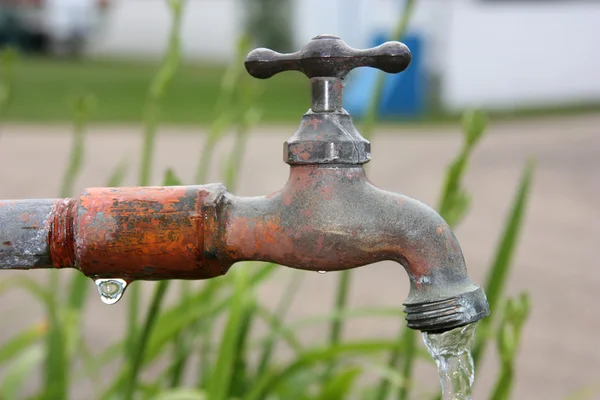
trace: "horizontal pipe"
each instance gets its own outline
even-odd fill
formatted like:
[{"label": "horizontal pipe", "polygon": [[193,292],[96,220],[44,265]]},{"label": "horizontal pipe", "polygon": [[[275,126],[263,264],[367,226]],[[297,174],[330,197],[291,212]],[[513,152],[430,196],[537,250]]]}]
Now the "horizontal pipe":
[{"label": "horizontal pipe", "polygon": [[206,279],[224,274],[230,265],[223,264],[216,258],[215,239],[217,228],[216,204],[225,191],[223,185],[203,185],[205,186],[106,188],[87,188],[78,199],[53,199],[4,201],[0,202],[0,268],[7,269],[52,268],[79,268],[85,275],[95,278],[119,278],[127,280],[192,279]]},{"label": "horizontal pipe", "polygon": [[[73,203],[72,199],[41,199],[33,200],[0,201],[0,269],[17,269],[50,268],[54,266],[60,266],[62,254],[73,246],[72,239],[69,235],[70,221],[67,216],[70,208]],[[52,262],[52,253],[56,262]]]},{"label": "horizontal pipe", "polygon": [[221,184],[197,186],[110,188],[88,188],[78,199],[33,200],[0,202],[0,268],[77,268],[92,278],[119,278],[126,281],[172,279],[206,279],[224,274],[234,263],[242,261],[268,261],[295,268],[313,271],[332,271],[353,268],[385,260],[394,260],[405,267],[410,283],[410,293],[405,303],[409,327],[427,331],[446,330],[478,320],[489,312],[483,291],[469,279],[460,246],[449,226],[434,210],[412,198],[379,189],[370,183],[362,166],[344,164],[292,165],[286,186],[268,196],[247,198],[230,195]]}]

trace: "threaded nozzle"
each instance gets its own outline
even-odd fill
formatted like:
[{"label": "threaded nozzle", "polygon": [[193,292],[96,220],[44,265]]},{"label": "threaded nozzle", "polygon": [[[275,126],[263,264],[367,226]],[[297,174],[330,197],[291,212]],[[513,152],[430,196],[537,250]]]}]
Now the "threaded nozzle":
[{"label": "threaded nozzle", "polygon": [[445,299],[423,303],[404,304],[405,308],[407,324],[409,328],[419,330],[423,332],[440,333],[475,322],[489,315],[489,308],[485,294],[481,288],[477,288],[476,290]]}]

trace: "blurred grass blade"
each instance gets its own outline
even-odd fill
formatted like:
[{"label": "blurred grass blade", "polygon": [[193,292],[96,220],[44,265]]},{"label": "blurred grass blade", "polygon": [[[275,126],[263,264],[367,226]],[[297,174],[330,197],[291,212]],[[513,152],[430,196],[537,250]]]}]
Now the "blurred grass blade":
[{"label": "blurred grass blade", "polygon": [[472,354],[476,369],[480,363],[486,348],[488,342],[489,330],[491,329],[495,312],[507,279],[511,263],[515,253],[521,228],[523,223],[525,211],[531,188],[532,178],[535,164],[531,159],[527,164],[522,174],[516,195],[514,200],[498,247],[497,248],[492,267],[489,271],[484,288],[487,297],[491,312],[491,316],[480,321],[478,328],[478,333]]},{"label": "blurred grass blade", "polygon": [[107,184],[108,187],[120,187],[123,181],[129,165],[128,161],[124,158],[117,166],[113,171],[109,177]]},{"label": "blurred grass blade", "polygon": [[55,296],[48,290],[45,289],[36,282],[29,278],[20,277],[11,280],[11,287],[20,287],[31,294],[45,306],[48,320],[48,326],[45,330],[45,366],[43,371],[44,375],[44,388],[41,399],[46,400],[61,400],[66,398],[68,385],[67,380],[67,372],[64,368],[67,362],[66,352],[61,322],[58,317],[58,307]]},{"label": "blurred grass blade", "polygon": [[216,116],[209,130],[206,141],[201,153],[194,180],[195,184],[203,184],[207,179],[212,158],[215,152],[214,149],[228,128],[233,124],[236,119],[236,114],[238,106],[236,102],[239,89],[239,83],[241,78],[244,73],[243,63],[250,47],[250,38],[246,35],[242,35],[238,38],[234,60],[228,66],[221,80],[221,89],[217,98],[215,110]]},{"label": "blurred grass blade", "polygon": [[[352,270],[342,270],[337,284],[335,301],[333,309],[337,313],[343,312],[346,308],[349,294],[348,295],[351,282]],[[335,318],[330,321],[329,336],[329,342],[331,346],[336,346],[340,341],[343,332],[344,320],[339,318]],[[335,368],[336,360],[332,359],[329,366],[327,367],[323,376],[323,383],[327,382],[331,377]]]},{"label": "blurred grass blade", "polygon": [[[413,367],[413,363],[415,356],[416,338],[417,332],[409,328],[404,327],[399,338],[398,344],[392,351],[387,365],[390,370],[400,370],[400,361],[404,361],[402,368],[402,381],[407,384],[411,379]],[[384,400],[388,398],[392,383],[391,379],[381,379],[377,391],[373,399],[376,400]],[[400,386],[398,400],[407,400],[409,395],[408,384]]]},{"label": "blurred grass blade", "polygon": [[470,197],[466,191],[462,188],[462,181],[468,165],[469,160],[471,156],[475,146],[481,138],[487,123],[487,118],[483,112],[471,110],[463,114],[463,128],[464,138],[463,145],[459,154],[450,164],[446,170],[445,181],[438,207],[438,212],[446,221],[451,227],[456,227],[463,218],[468,210],[470,203]]},{"label": "blurred grass blade", "polygon": [[14,77],[15,65],[17,64],[18,54],[13,48],[4,48],[0,53],[0,119],[4,119],[12,103],[14,96]]},{"label": "blurred grass blade", "polygon": [[563,399],[565,400],[590,400],[597,399],[600,395],[600,381],[592,384],[588,385],[577,390]]},{"label": "blurred grass blade", "polygon": [[180,0],[169,1],[171,13],[171,27],[169,39],[165,55],[159,70],[152,81],[149,88],[144,119],[144,136],[142,156],[139,174],[139,186],[147,186],[150,184],[150,179],[158,122],[160,114],[162,101],[174,78],[180,64],[181,58],[181,40],[180,35],[183,6],[184,2]]},{"label": "blurred grass blade", "polygon": [[[174,343],[174,359],[171,368],[170,387],[178,387],[185,368],[191,354],[192,347],[197,336],[201,336],[203,349],[202,347],[199,359],[199,382],[203,382],[206,378],[205,373],[208,369],[209,358],[210,354],[210,345],[214,314],[212,313],[203,318],[198,318],[187,325],[184,328],[177,336]],[[200,291],[202,300],[196,304],[190,304],[191,292],[189,285],[182,285],[181,304],[187,304],[188,310],[184,309],[181,312],[188,313],[192,313],[200,308],[205,308],[204,304],[217,304],[217,300],[223,287],[223,281],[217,280],[209,280]],[[197,384],[199,387],[203,385]]]},{"label": "blurred grass blade", "polygon": [[160,355],[166,345],[179,333],[190,326],[195,325],[199,321],[206,325],[212,320],[211,318],[226,309],[230,304],[230,298],[205,297],[205,293],[202,292],[192,295],[186,303],[181,303],[174,307],[165,310],[159,317],[154,330],[148,342],[146,359],[149,361],[153,360]]},{"label": "blurred grass blade", "polygon": [[73,273],[73,277],[71,281],[69,292],[69,296],[67,300],[67,307],[69,310],[78,311],[82,308],[88,292],[88,288],[94,283],[90,279],[78,271]]},{"label": "blurred grass blade", "polygon": [[[342,312],[345,310],[347,301],[350,284],[351,275],[350,274],[350,270],[346,270],[341,273],[336,293],[336,297],[334,309],[336,313]],[[343,327],[343,323],[342,319],[337,318],[333,319],[330,327],[329,340],[330,344],[333,345],[337,344],[340,340]]]},{"label": "blurred grass blade", "polygon": [[0,347],[0,364],[11,361],[24,351],[31,347],[46,335],[47,325],[45,324],[39,324],[31,328],[21,332],[13,337],[12,339],[4,341]]},{"label": "blurred grass blade", "polygon": [[197,383],[197,387],[206,387],[210,378],[211,367],[213,364],[213,358],[211,357],[214,353],[211,350],[213,343],[212,344],[213,334],[213,326],[208,326],[205,332],[203,332],[201,343],[199,351],[200,352],[199,357],[198,369],[199,371]]},{"label": "blurred grass blade", "polygon": [[165,172],[165,176],[163,181],[163,185],[166,186],[180,186],[182,185],[182,181],[178,178],[173,170],[169,168]]},{"label": "blurred grass blade", "polygon": [[148,345],[148,340],[158,317],[161,305],[169,285],[169,281],[159,281],[156,285],[150,306],[148,310],[145,322],[137,340],[129,361],[129,376],[125,385],[124,396],[126,400],[130,400],[134,398],[135,391],[138,384],[138,378],[144,359]]},{"label": "blurred grass blade", "polygon": [[354,318],[375,317],[383,317],[400,318],[405,316],[405,313],[402,308],[388,307],[367,307],[363,308],[340,310],[338,311],[334,310],[326,314],[304,318],[289,324],[289,328],[296,330],[311,327],[316,324],[329,322],[336,319],[346,320]]},{"label": "blurred grass blade", "polygon": [[[251,128],[259,122],[262,116],[261,112],[255,105],[258,101],[261,94],[259,90],[258,81],[245,75],[245,79],[241,79],[236,92],[238,97],[241,98],[240,103],[237,107],[238,109],[238,118],[234,145],[226,161],[224,173],[226,186],[233,192],[237,187],[239,174],[244,158],[247,138]],[[244,55],[248,49],[244,48]]]},{"label": "blurred grass blade", "polygon": [[[262,318],[270,327],[269,333],[264,337],[260,338],[255,341],[256,345],[262,347],[266,344],[275,340],[281,337],[294,351],[298,352],[302,347],[300,341],[295,338],[299,335],[301,330],[312,327],[317,324],[328,323],[334,319],[345,319],[371,317],[391,317],[396,319],[405,316],[404,310],[397,308],[369,308],[346,310],[339,312],[333,312],[320,316],[305,318],[290,324],[282,325],[272,313],[261,306],[259,306],[257,315]],[[427,352],[423,351],[421,355],[428,360],[432,359]]]},{"label": "blurred grass blade", "polygon": [[[390,368],[389,363],[384,365],[380,364],[372,363],[368,363],[364,366],[364,370],[369,372],[374,373],[385,381],[387,381],[390,389],[400,390],[403,386],[405,382],[404,382],[401,371],[395,368]],[[365,397],[371,400],[373,400],[381,396],[380,391],[380,387],[378,386],[373,394]]]},{"label": "blurred grass blade", "polygon": [[404,328],[405,332],[404,339],[403,341],[405,350],[404,355],[404,361],[402,369],[402,373],[403,385],[399,388],[398,395],[398,400],[408,400],[412,383],[413,368],[417,343],[417,338],[421,333],[408,328]]},{"label": "blurred grass blade", "polygon": [[237,353],[239,341],[244,329],[244,322],[246,315],[253,307],[253,301],[248,294],[247,279],[244,268],[234,272],[234,289],[233,294],[230,300],[230,306],[228,318],[220,344],[215,365],[211,373],[211,377],[207,384],[207,395],[212,400],[224,400],[228,399],[232,381],[235,371],[235,363],[238,357]]},{"label": "blurred grass blade", "polygon": [[251,273],[249,278],[250,286],[255,286],[259,284],[266,279],[267,279],[276,271],[279,266],[277,264],[269,263],[262,263],[261,267],[258,267],[256,272]]},{"label": "blurred grass blade", "polygon": [[[191,325],[200,320],[207,323],[213,315],[225,310],[229,304],[229,299],[225,299],[205,298],[206,293],[200,292],[193,295],[185,302],[179,304],[164,311],[158,315],[145,345],[143,359],[145,366],[164,353],[165,349],[178,334]],[[117,392],[121,391],[124,384],[131,375],[131,371],[128,366],[124,366],[118,377],[101,398],[109,398]],[[127,343],[126,341],[123,347],[119,346],[117,348],[123,348]],[[193,307],[194,303],[197,307]]]},{"label": "blurred grass blade", "polygon": [[208,132],[205,145],[202,150],[195,176],[194,181],[195,184],[202,184],[206,183],[213,154],[215,153],[215,148],[219,141],[219,140],[226,130],[231,124],[234,119],[232,112],[228,111],[217,117],[211,125]]},{"label": "blurred grass blade", "polygon": [[[280,331],[283,325],[283,321],[296,295],[302,284],[305,275],[294,270],[289,281],[278,304],[272,319],[271,331]],[[276,335],[270,335],[267,341],[264,343],[258,365],[256,376],[261,376],[267,368],[271,360],[276,341]]]},{"label": "blurred grass blade", "polygon": [[41,399],[54,399],[58,400],[66,398],[68,390],[68,374],[66,368],[68,358],[66,352],[63,321],[59,313],[60,311],[57,302],[57,298],[50,292],[31,279],[23,277],[19,277],[10,280],[12,287],[20,287],[31,294],[45,306],[48,320],[48,325],[45,331],[45,357],[44,378],[44,388]]},{"label": "blurred grass blade", "polygon": [[330,381],[326,382],[322,389],[320,394],[317,398],[317,400],[346,399],[352,391],[353,386],[360,375],[362,371],[360,367],[352,367],[341,371],[334,376]]},{"label": "blurred grass blade", "polygon": [[54,301],[54,299],[50,291],[43,287],[37,282],[30,278],[22,276],[16,276],[5,279],[2,283],[2,290],[20,288],[32,295],[35,299],[39,301],[48,309],[52,308]]},{"label": "blurred grass blade", "polygon": [[68,377],[69,371],[64,367],[68,365],[68,360],[65,336],[62,321],[59,319],[57,307],[54,307],[48,310],[49,322],[49,330],[46,339],[46,358],[44,370],[45,374],[44,379],[44,386],[43,399],[48,400],[59,400],[66,399],[68,395]]},{"label": "blurred grass blade", "polygon": [[482,137],[488,123],[488,119],[485,113],[479,110],[468,110],[463,113],[462,119],[463,133],[465,137],[465,146],[468,150],[472,150]]},{"label": "blurred grass blade", "polygon": [[154,400],[209,400],[205,393],[205,392],[195,389],[182,388],[180,389],[176,389],[165,391],[152,398]]},{"label": "blurred grass blade", "polygon": [[242,115],[242,121],[238,123],[235,142],[232,150],[227,160],[224,173],[225,179],[225,184],[232,192],[237,186],[240,170],[243,162],[247,139],[251,127],[257,123],[261,119],[261,114],[254,108],[250,108]]},{"label": "blurred grass blade", "polygon": [[[76,382],[86,378],[90,381],[90,385],[95,393],[102,393],[102,386],[103,376],[100,369],[100,365],[95,358],[85,340],[82,340],[78,348],[79,353],[82,361],[82,368],[79,368],[71,374],[72,381]],[[103,351],[103,355],[107,355],[107,351]]]},{"label": "blurred grass blade", "polygon": [[244,398],[244,400],[261,400],[267,398],[267,395],[274,390],[283,381],[293,374],[302,369],[311,366],[315,364],[324,362],[328,363],[343,356],[371,355],[391,350],[398,343],[393,341],[378,340],[374,341],[362,341],[341,343],[334,347],[315,348],[309,349],[305,352],[297,357],[290,363],[277,371],[270,371],[264,374],[257,380],[249,393]]},{"label": "blurred grass blade", "polygon": [[246,305],[241,319],[239,331],[235,347],[232,352],[234,356],[233,365],[233,372],[227,398],[239,398],[248,391],[252,384],[249,372],[249,363],[248,342],[257,307],[255,302],[253,301]]},{"label": "blurred grass blade", "polygon": [[528,317],[530,310],[530,304],[528,296],[524,293],[516,300],[508,300],[504,308],[503,319],[500,324],[497,336],[497,346],[500,357],[500,372],[491,396],[491,400],[509,400],[514,378],[514,368],[522,331],[525,322]]},{"label": "blurred grass blade", "polygon": [[85,137],[85,131],[90,112],[93,109],[94,99],[91,95],[80,95],[73,100],[73,127],[72,144],[69,163],[62,178],[62,186],[60,192],[60,197],[64,198],[73,196],[73,189],[75,181],[81,171],[83,164]]},{"label": "blurred grass blade", "polygon": [[314,400],[316,395],[315,392],[315,382],[319,381],[321,374],[316,367],[308,369],[299,370],[298,372],[279,384],[273,391],[273,393],[266,399],[281,400]]},{"label": "blurred grass blade", "polygon": [[259,376],[267,370],[269,365],[270,355],[265,362],[265,346],[270,346],[266,349],[271,352],[271,356],[275,341],[280,338],[285,341],[290,348],[296,353],[300,352],[303,347],[297,336],[295,331],[284,325],[278,315],[274,314],[265,307],[261,305],[257,305],[256,315],[264,321],[269,326],[269,333],[265,339],[257,341],[257,344],[261,346],[263,353],[258,364],[259,366],[256,375]]},{"label": "blurred grass blade", "polygon": [[44,358],[44,353],[43,348],[40,344],[26,348],[16,359],[12,360],[11,364],[4,369],[4,378],[0,387],[0,399],[15,399],[22,398],[21,390],[26,387],[31,385],[31,377],[36,367],[41,363]]},{"label": "blurred grass blade", "polygon": [[69,365],[71,360],[79,348],[81,337],[82,312],[89,289],[93,284],[91,280],[78,271],[73,271],[73,275],[69,287],[69,294],[66,306],[62,310],[61,319],[63,327],[64,338],[67,354],[67,360],[68,364],[64,365],[65,370],[70,370]]}]

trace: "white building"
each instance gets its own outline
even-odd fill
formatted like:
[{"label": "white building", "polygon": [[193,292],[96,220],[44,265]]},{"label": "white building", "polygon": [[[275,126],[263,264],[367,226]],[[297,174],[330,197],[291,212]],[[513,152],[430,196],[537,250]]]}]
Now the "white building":
[{"label": "white building", "polygon": [[[425,41],[425,61],[429,71],[440,76],[442,104],[449,109],[456,110],[471,106],[491,108],[510,108],[600,101],[600,53],[597,49],[600,42],[600,2],[587,1],[501,0],[418,0],[410,32],[422,35]],[[369,46],[374,34],[391,30],[398,20],[403,0],[294,0],[293,31],[297,48],[319,33],[336,33],[353,47]],[[95,53],[130,56],[158,56],[164,48],[169,27],[169,17],[165,0],[116,0],[105,33],[95,46]],[[188,0],[183,30],[183,50],[187,58],[207,58],[224,61],[232,57],[236,37],[241,29],[240,0]]]}]

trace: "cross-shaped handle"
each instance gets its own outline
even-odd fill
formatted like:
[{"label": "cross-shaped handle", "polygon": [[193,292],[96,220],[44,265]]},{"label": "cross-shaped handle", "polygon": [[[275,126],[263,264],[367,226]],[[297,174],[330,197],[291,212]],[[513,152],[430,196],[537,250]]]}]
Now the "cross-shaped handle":
[{"label": "cross-shaped handle", "polygon": [[398,73],[404,71],[410,63],[412,56],[407,46],[399,42],[387,42],[379,46],[368,49],[356,49],[349,46],[337,36],[331,35],[319,35],[314,38],[299,51],[294,53],[284,54],[265,48],[259,48],[249,52],[244,65],[251,76],[261,79],[267,79],[280,72],[287,71],[300,71],[310,78],[319,77],[330,77],[343,79],[354,68],[366,66],[376,68],[388,73]]}]

